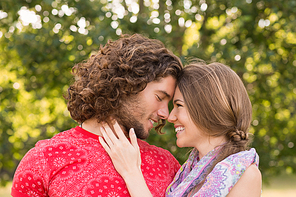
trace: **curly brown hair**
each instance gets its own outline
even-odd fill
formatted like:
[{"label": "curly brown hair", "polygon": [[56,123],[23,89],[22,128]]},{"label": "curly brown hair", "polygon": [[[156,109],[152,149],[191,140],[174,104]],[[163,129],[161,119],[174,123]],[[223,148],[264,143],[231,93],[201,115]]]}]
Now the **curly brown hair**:
[{"label": "curly brown hair", "polygon": [[116,41],[109,40],[104,47],[101,46],[99,51],[96,55],[92,55],[88,60],[77,64],[72,69],[72,73],[75,78],[75,82],[69,87],[67,96],[64,97],[68,100],[67,106],[72,118],[80,123],[91,118],[96,118],[99,122],[106,121],[121,107],[123,102],[131,95],[136,94],[145,89],[146,85],[150,82],[158,80],[164,77],[171,76],[177,79],[182,67],[180,59],[164,47],[163,43],[154,39],[150,39],[138,34],[131,35],[124,35]]}]

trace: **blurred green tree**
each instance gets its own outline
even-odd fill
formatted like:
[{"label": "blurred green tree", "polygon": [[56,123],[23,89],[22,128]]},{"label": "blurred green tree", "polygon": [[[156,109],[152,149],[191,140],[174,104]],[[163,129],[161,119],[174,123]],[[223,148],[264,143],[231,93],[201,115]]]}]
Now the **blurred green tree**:
[{"label": "blurred green tree", "polygon": [[[227,64],[239,74],[246,86],[253,104],[253,120],[251,130],[254,136],[253,144],[260,156],[260,167],[265,181],[268,176],[276,175],[283,171],[290,173],[296,173],[295,145],[296,141],[296,82],[293,78],[296,74],[296,20],[295,15],[296,1],[260,0],[124,0],[117,1],[103,0],[91,0],[87,1],[77,0],[1,0],[0,5],[0,99],[0,183],[4,184],[12,179],[15,168],[22,157],[39,140],[49,138],[58,132],[68,129],[76,124],[69,116],[63,96],[72,80],[70,72],[73,65],[87,58],[109,39],[117,39],[120,34],[140,33],[160,40],[186,63],[191,61],[191,57],[204,59],[208,62],[216,61]],[[153,131],[147,141],[171,151],[182,164],[187,157],[188,149],[181,149],[175,146],[175,134],[171,123],[164,128],[166,135],[158,135]]]}]

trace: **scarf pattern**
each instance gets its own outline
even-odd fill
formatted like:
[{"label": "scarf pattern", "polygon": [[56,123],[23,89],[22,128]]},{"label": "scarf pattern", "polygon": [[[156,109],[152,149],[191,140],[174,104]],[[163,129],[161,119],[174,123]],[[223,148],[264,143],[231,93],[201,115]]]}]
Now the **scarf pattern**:
[{"label": "scarf pattern", "polygon": [[[226,196],[242,175],[245,170],[252,164],[255,163],[257,167],[259,164],[259,157],[254,148],[253,148],[248,151],[242,151],[231,155],[226,158],[220,162],[216,164],[212,171],[205,177],[208,170],[211,166],[219,152],[219,147],[211,151],[201,159],[199,159],[199,153],[197,149],[193,149],[188,159],[182,166],[177,173],[173,181],[169,186],[166,191],[166,197],[186,197],[209,196],[213,196],[217,197]],[[202,181],[206,178],[205,182]]]}]

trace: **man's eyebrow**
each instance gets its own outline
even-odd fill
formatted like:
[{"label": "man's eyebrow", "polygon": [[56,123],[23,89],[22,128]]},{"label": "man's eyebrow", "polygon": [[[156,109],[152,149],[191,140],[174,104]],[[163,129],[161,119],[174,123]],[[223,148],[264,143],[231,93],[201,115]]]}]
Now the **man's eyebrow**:
[{"label": "man's eyebrow", "polygon": [[165,97],[169,98],[171,101],[172,98],[171,97],[166,91],[162,90],[156,90],[159,92],[165,95]]}]

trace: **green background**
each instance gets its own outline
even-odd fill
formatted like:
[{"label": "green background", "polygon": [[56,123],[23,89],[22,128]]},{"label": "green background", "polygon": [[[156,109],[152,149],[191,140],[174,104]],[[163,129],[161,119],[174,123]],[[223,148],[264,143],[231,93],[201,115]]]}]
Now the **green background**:
[{"label": "green background", "polygon": [[[204,59],[208,62],[217,61],[228,65],[239,74],[245,84],[253,106],[253,119],[250,131],[253,135],[253,144],[260,157],[260,167],[264,181],[281,173],[296,174],[296,109],[296,33],[296,0],[214,0],[120,0],[116,1],[100,0],[1,0],[0,5],[0,142],[0,181],[3,186],[11,180],[18,163],[24,155],[38,140],[50,138],[57,133],[77,125],[69,116],[63,96],[73,79],[70,72],[73,65],[88,58],[110,39],[118,39],[121,33],[140,33],[150,38],[159,39],[186,64],[192,57]],[[171,124],[167,124],[164,135],[157,135],[154,130],[148,139],[149,143],[168,149],[182,164],[188,156],[189,149],[179,149],[175,143],[175,133]],[[26,19],[28,13],[33,17]]]}]

